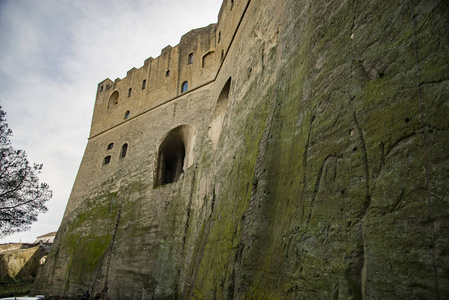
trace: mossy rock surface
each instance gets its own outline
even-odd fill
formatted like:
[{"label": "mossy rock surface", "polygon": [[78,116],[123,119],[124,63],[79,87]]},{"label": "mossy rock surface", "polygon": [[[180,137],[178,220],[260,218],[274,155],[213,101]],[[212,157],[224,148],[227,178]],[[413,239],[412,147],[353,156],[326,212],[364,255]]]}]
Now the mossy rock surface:
[{"label": "mossy rock surface", "polygon": [[[215,81],[198,89],[200,94],[186,99],[182,105],[174,102],[161,106],[163,125],[170,129],[188,122],[190,116],[206,111],[193,129],[196,135],[192,165],[185,169],[177,182],[153,188],[155,151],[145,150],[132,162],[139,162],[113,173],[91,192],[62,224],[45,273],[39,284],[62,295],[76,295],[81,290],[105,291],[110,299],[390,299],[449,299],[449,138],[449,7],[444,1],[283,1],[262,0],[249,2],[232,40]],[[215,144],[208,135],[218,97],[230,77],[231,85],[219,138]],[[182,112],[182,108],[195,107],[195,111]],[[142,129],[144,139],[153,137]],[[114,128],[119,133],[125,126]]]}]

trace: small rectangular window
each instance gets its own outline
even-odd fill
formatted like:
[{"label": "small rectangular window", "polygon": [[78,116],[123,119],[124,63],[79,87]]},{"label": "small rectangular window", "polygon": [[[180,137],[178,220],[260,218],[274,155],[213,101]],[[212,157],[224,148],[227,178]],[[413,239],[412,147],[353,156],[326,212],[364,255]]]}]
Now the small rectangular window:
[{"label": "small rectangular window", "polygon": [[128,93],[128,97],[132,96],[131,95],[132,88],[129,88]]},{"label": "small rectangular window", "polygon": [[170,70],[167,70],[165,75],[167,78],[170,74]]},{"label": "small rectangular window", "polygon": [[192,64],[193,62],[193,53],[190,53],[188,57],[188,64]]},{"label": "small rectangular window", "polygon": [[142,90],[146,88],[146,80],[143,80],[142,85]]}]

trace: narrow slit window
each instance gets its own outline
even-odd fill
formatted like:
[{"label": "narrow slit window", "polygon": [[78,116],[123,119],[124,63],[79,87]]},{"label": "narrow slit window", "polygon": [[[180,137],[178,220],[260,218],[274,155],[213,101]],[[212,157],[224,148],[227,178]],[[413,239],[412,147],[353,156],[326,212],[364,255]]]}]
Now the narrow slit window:
[{"label": "narrow slit window", "polygon": [[192,64],[193,62],[193,53],[190,53],[188,57],[188,64]]},{"label": "narrow slit window", "polygon": [[110,143],[107,147],[107,150],[109,150],[113,149],[114,145],[114,143]]},{"label": "narrow slit window", "polygon": [[167,70],[165,74],[165,77],[168,77],[170,74],[170,70]]},{"label": "narrow slit window", "polygon": [[104,165],[109,164],[111,160],[111,156],[109,155],[105,157],[103,161],[103,163]]},{"label": "narrow slit window", "polygon": [[125,120],[129,118],[130,114],[130,111],[126,111],[124,117]]},{"label": "narrow slit window", "polygon": [[183,82],[183,83],[181,87],[181,91],[182,93],[187,91],[188,89],[188,82],[187,81]]},{"label": "narrow slit window", "polygon": [[146,80],[143,80],[142,85],[142,89],[143,91],[146,87]]},{"label": "narrow slit window", "polygon": [[127,153],[128,145],[126,142],[122,147],[121,152],[121,153],[120,157],[123,158],[125,157]]},{"label": "narrow slit window", "polygon": [[128,93],[128,97],[131,97],[132,88],[129,88]]}]

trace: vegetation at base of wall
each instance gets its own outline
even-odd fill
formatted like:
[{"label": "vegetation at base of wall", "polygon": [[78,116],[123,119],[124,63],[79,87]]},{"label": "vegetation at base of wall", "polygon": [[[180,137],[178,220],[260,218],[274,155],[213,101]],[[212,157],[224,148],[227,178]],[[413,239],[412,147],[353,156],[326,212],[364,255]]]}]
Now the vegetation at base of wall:
[{"label": "vegetation at base of wall", "polygon": [[20,296],[27,295],[33,282],[32,281],[22,280],[11,278],[8,275],[4,280],[0,282],[0,297],[5,297]]}]

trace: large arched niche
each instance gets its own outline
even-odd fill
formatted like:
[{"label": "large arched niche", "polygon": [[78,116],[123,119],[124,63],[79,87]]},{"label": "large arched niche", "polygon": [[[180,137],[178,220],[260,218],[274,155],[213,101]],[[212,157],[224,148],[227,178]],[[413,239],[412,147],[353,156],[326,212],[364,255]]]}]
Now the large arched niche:
[{"label": "large arched niche", "polygon": [[216,52],[212,50],[205,53],[202,58],[202,68],[209,68],[213,67],[214,63],[215,53]]},{"label": "large arched niche", "polygon": [[156,187],[172,183],[178,181],[182,173],[193,164],[193,149],[195,137],[193,128],[189,125],[181,125],[168,132],[163,138],[158,149],[157,160],[157,164],[155,172],[154,186]]},{"label": "large arched niche", "polygon": [[209,127],[208,135],[212,142],[214,149],[217,146],[222,129],[223,125],[224,118],[227,108],[229,100],[229,96],[231,84],[231,78],[229,78],[223,87],[218,97],[214,110],[211,123]]},{"label": "large arched niche", "polygon": [[108,106],[109,109],[111,107],[118,104],[119,100],[119,93],[118,91],[114,91],[111,95],[109,99]]}]

